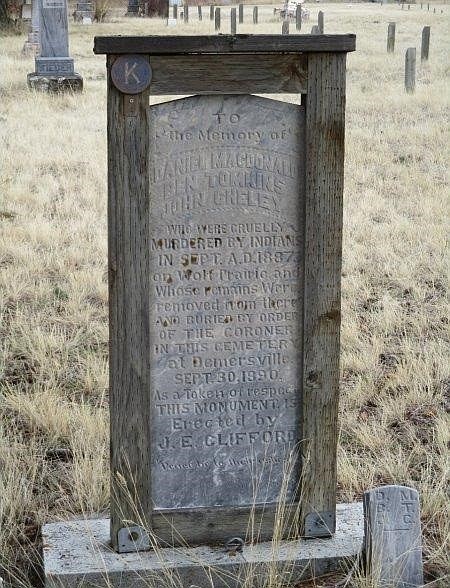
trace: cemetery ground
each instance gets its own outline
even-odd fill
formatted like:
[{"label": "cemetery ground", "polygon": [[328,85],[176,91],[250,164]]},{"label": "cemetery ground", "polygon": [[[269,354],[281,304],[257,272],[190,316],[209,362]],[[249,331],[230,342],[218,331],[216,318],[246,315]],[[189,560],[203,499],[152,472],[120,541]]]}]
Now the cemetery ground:
[{"label": "cemetery ground", "polygon": [[[325,33],[357,33],[357,52],[348,55],[346,156],[344,214],[342,340],[338,501],[359,501],[364,490],[383,484],[397,483],[415,487],[420,492],[426,579],[434,586],[448,586],[449,516],[446,492],[449,394],[445,249],[448,185],[446,175],[448,147],[445,130],[449,114],[449,7],[432,4],[430,12],[416,4],[409,11],[393,4],[308,4],[312,16],[302,32],[309,32],[319,9],[325,12]],[[70,25],[70,43],[76,71],[83,75],[85,88],[82,95],[51,96],[28,91],[25,76],[34,69],[32,59],[20,57],[25,35],[0,38],[0,141],[0,282],[1,286],[0,435],[0,575],[16,586],[40,586],[40,525],[46,521],[106,512],[109,501],[108,456],[108,369],[106,211],[106,90],[104,57],[92,55],[93,35],[132,34],[213,34],[206,6],[201,24],[194,10],[189,23],[168,29],[161,20],[114,18],[111,22],[92,26]],[[403,82],[405,49],[419,45],[424,25],[431,25],[430,62],[418,63],[415,94],[405,94]],[[273,17],[273,6],[260,7],[260,25],[253,26],[250,5],[238,33],[281,33],[281,22]],[[391,21],[398,23],[395,54],[386,54],[386,28]],[[348,585],[369,586],[371,582],[355,574]],[[228,7],[222,16],[223,32],[229,32]]]}]

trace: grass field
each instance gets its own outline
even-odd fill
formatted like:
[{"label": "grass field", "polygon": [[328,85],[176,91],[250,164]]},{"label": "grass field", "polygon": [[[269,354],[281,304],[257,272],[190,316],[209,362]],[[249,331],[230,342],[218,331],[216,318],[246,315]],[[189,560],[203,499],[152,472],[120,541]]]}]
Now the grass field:
[{"label": "grass field", "polygon": [[[349,55],[344,226],[341,428],[338,472],[340,501],[358,500],[365,489],[390,482],[414,486],[421,494],[427,580],[435,586],[448,586],[449,513],[447,496],[449,383],[448,309],[446,295],[446,233],[448,229],[448,158],[450,7],[433,3],[429,12],[418,4],[402,11],[396,4],[310,4],[311,21],[304,26],[307,33],[316,21],[318,9],[324,10],[326,33],[357,33],[357,52]],[[56,97],[28,92],[25,74],[34,70],[32,59],[20,57],[24,35],[0,38],[0,342],[0,575],[17,586],[40,586],[40,524],[74,514],[105,512],[109,505],[107,405],[108,401],[106,211],[106,90],[104,57],[92,55],[94,34],[183,34],[214,33],[208,17],[198,24],[195,12],[189,24],[169,29],[159,20],[114,18],[114,22],[90,26],[71,25],[70,44],[77,71],[84,76],[84,94]],[[402,86],[405,48],[416,45],[420,56],[421,29],[431,25],[430,62],[418,65],[416,94],[407,96]],[[272,7],[260,8],[260,26],[251,24],[251,8],[246,8],[247,23],[240,28],[241,33],[279,33],[281,22],[273,20]],[[389,21],[397,22],[396,54],[386,54],[386,30]]]}]

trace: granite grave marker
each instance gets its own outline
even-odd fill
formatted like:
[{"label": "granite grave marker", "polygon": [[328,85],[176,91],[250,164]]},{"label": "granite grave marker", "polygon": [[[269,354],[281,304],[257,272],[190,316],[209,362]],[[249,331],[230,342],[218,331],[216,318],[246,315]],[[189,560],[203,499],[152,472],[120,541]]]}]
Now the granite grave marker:
[{"label": "granite grave marker", "polygon": [[76,9],[73,15],[75,21],[84,24],[92,24],[94,16],[94,5],[92,0],[84,0],[77,2]]},{"label": "granite grave marker", "polygon": [[40,55],[35,58],[35,72],[28,75],[28,85],[34,89],[50,91],[63,91],[67,90],[82,91],[83,81],[81,76],[74,72],[74,61],[69,55],[67,0],[39,0]]},{"label": "granite grave marker", "polygon": [[[150,279],[150,340],[155,342],[149,354],[152,365],[150,387],[155,391],[152,429],[154,437],[153,476],[153,504],[162,509],[246,506],[276,502],[289,456],[301,439],[298,384],[300,376],[296,355],[302,335],[298,318],[302,311],[300,244],[303,240],[302,187],[304,148],[304,108],[252,96],[198,96],[153,107],[150,131],[151,157],[150,168],[150,190],[155,196],[150,214]],[[295,475],[288,490],[289,502],[295,499]],[[197,485],[186,483],[191,475],[202,481]],[[259,477],[259,487],[255,490],[253,476]]]},{"label": "granite grave marker", "polygon": [[125,16],[130,17],[137,17],[139,16],[139,12],[140,4],[139,0],[128,0],[127,11],[125,15]]},{"label": "granite grave marker", "polygon": [[35,57],[39,55],[40,50],[39,31],[39,0],[32,0],[31,9],[31,22],[30,22],[27,40],[24,44],[22,51],[23,55],[31,56]]}]

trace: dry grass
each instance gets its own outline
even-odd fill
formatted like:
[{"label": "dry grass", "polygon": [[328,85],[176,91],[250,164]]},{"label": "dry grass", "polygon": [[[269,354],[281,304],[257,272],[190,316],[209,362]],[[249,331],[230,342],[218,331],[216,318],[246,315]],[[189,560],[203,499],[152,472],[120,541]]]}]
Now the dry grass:
[{"label": "dry grass", "polygon": [[[449,397],[445,251],[447,138],[444,127],[449,115],[448,94],[449,8],[438,6],[437,15],[413,5],[409,12],[394,5],[320,5],[326,16],[326,32],[357,32],[359,51],[349,56],[343,293],[341,435],[339,454],[339,499],[358,500],[365,488],[384,483],[412,484],[421,493],[426,563],[429,578],[445,576],[449,533],[446,492]],[[26,89],[26,73],[33,70],[32,60],[20,58],[23,36],[0,39],[1,100],[0,105],[0,283],[1,339],[0,388],[0,566],[22,586],[38,586],[39,558],[35,549],[40,523],[72,513],[103,511],[108,507],[107,418],[107,351],[105,58],[92,55],[93,34],[212,33],[208,18],[200,26],[194,17],[189,25],[168,30],[161,22],[128,18],[93,27],[71,26],[71,46],[77,69],[85,77],[84,95],[56,97],[33,94]],[[428,65],[418,65],[417,92],[411,97],[403,92],[403,61],[406,47],[419,46],[421,27],[431,25],[431,58]],[[261,26],[243,25],[241,32],[280,32],[269,7],[260,10]],[[387,57],[385,46],[387,22],[397,21],[396,55]],[[319,7],[310,4],[314,22]]]}]

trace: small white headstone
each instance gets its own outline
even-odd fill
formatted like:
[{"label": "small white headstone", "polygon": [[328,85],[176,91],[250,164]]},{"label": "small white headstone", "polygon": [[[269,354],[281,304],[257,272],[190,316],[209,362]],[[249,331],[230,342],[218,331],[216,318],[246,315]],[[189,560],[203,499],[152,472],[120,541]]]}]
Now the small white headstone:
[{"label": "small white headstone", "polygon": [[365,548],[367,560],[367,569],[376,585],[381,587],[398,588],[415,588],[423,585],[423,571],[419,497],[416,490],[405,486],[387,485],[364,493],[365,541]]},{"label": "small white headstone", "polygon": [[90,17],[83,16],[82,20],[82,24],[85,25],[91,25],[92,23],[92,18]]},{"label": "small white headstone", "polygon": [[176,26],[177,22],[177,19],[173,18],[168,18],[167,21],[167,26],[171,27],[172,26]]}]

